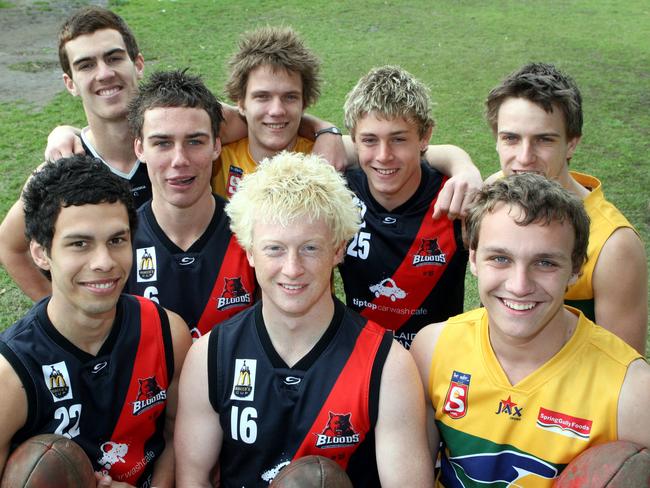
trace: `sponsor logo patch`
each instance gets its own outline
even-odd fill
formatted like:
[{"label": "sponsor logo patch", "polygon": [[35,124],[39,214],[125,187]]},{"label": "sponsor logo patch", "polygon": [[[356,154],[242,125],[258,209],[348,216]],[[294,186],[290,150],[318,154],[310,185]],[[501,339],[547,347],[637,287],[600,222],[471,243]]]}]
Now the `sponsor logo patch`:
[{"label": "sponsor logo patch", "polygon": [[538,418],[536,423],[537,427],[557,434],[586,441],[590,438],[590,434],[592,426],[592,421],[587,419],[572,416],[540,407]]},{"label": "sponsor logo patch", "polygon": [[443,412],[453,419],[461,418],[466,415],[468,407],[468,395],[471,375],[457,371],[453,371],[448,391],[443,406]]},{"label": "sponsor logo patch", "polygon": [[379,283],[369,287],[369,290],[378,298],[381,296],[389,297],[391,301],[395,302],[396,300],[405,298],[407,294],[404,290],[400,288],[392,278],[386,278]]},{"label": "sponsor logo patch", "polygon": [[137,282],[149,282],[156,281],[157,279],[156,252],[155,247],[149,247],[145,248],[140,248],[136,249],[137,277]]},{"label": "sponsor logo patch", "polygon": [[330,411],[328,420],[326,425],[321,433],[317,434],[316,447],[321,449],[346,447],[360,443],[360,436],[355,430],[351,422],[351,413],[342,414],[338,413],[334,413]]},{"label": "sponsor logo patch", "polygon": [[236,359],[233,382],[233,387],[230,399],[233,400],[238,400],[253,401],[254,397],[256,370],[256,359]]},{"label": "sponsor logo patch", "polygon": [[413,256],[412,265],[417,267],[427,265],[442,266],[446,264],[446,255],[442,251],[439,246],[437,238],[430,239],[422,238],[420,244],[419,249]]},{"label": "sponsor logo patch", "polygon": [[496,415],[503,414],[509,415],[511,419],[516,420],[520,420],[522,416],[523,407],[518,407],[516,403],[511,400],[510,394],[507,400],[501,400],[495,413]]},{"label": "sponsor logo patch", "polygon": [[45,383],[51,394],[54,402],[57,402],[68,399],[73,398],[69,374],[65,362],[62,361],[57,363],[46,365],[42,365],[42,370]]},{"label": "sponsor logo patch", "polygon": [[166,390],[161,388],[154,375],[143,379],[138,379],[139,386],[136,400],[132,402],[133,408],[132,414],[136,416],[157,405],[166,401]]},{"label": "sponsor logo patch", "polygon": [[224,277],[224,287],[222,293],[217,299],[217,310],[225,310],[233,307],[242,306],[246,306],[251,304],[251,295],[242,284],[241,277],[231,278]]},{"label": "sponsor logo patch", "polygon": [[230,165],[228,179],[227,189],[228,197],[232,197],[237,190],[240,182],[244,174],[243,169],[236,166]]},{"label": "sponsor logo patch", "polygon": [[106,470],[110,470],[112,466],[118,463],[125,463],[125,457],[128,452],[128,445],[109,441],[104,443],[100,446],[100,450],[102,453],[102,457],[98,460],[98,464],[102,466]]}]

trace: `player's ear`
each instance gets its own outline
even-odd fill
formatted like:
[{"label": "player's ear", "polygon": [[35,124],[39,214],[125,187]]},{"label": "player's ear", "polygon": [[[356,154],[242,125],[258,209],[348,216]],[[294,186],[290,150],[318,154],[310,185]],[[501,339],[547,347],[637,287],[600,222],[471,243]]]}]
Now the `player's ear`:
[{"label": "player's ear", "polygon": [[254,267],[254,259],[251,250],[246,250],[246,256],[248,260],[248,262],[251,267]]},{"label": "player's ear", "polygon": [[141,138],[137,136],[134,140],[134,151],[138,160],[142,161],[146,161],[144,160],[143,147],[143,143]]},{"label": "player's ear", "polygon": [[79,95],[76,87],[72,79],[67,73],[63,73],[63,76],[62,74],[64,84],[67,90],[71,95],[75,96]]},{"label": "player's ear", "polygon": [[344,242],[336,249],[334,257],[333,264],[334,267],[341,263],[343,261],[345,254],[346,246],[347,242]]},{"label": "player's ear", "polygon": [[45,248],[40,244],[32,240],[30,243],[30,253],[35,264],[41,269],[49,271],[51,266],[50,261]]},{"label": "player's ear", "polygon": [[420,139],[420,152],[423,153],[427,151],[429,143],[432,133],[433,127],[429,127]]},{"label": "player's ear", "polygon": [[144,59],[142,54],[138,52],[138,54],[134,60],[134,64],[136,72],[137,79],[140,80],[143,78],[144,74]]},{"label": "player's ear", "polygon": [[580,136],[576,136],[568,141],[567,144],[567,152],[566,159],[569,160],[571,159],[573,155],[575,150],[581,139],[581,137]]},{"label": "player's ear", "polygon": [[245,110],[244,101],[241,99],[237,101],[237,109],[239,113],[242,117],[245,117],[246,113]]},{"label": "player's ear", "polygon": [[574,285],[578,280],[581,274],[581,271],[577,271],[572,273],[568,283],[567,288]]},{"label": "player's ear", "polygon": [[469,259],[470,269],[471,273],[475,276],[477,276],[476,257],[476,250],[474,250],[470,249],[469,254]]}]

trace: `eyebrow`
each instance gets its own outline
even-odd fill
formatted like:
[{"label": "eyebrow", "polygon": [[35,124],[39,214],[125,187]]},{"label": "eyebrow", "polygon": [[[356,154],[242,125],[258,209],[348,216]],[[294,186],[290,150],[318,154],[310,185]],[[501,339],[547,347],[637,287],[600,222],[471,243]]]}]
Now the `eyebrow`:
[{"label": "eyebrow", "polygon": [[[69,234],[62,237],[63,240],[93,240],[97,237],[91,234],[77,233],[72,233],[74,234]],[[130,234],[130,228],[128,227],[120,230],[116,232],[109,236],[109,239],[126,235]]]},{"label": "eyebrow", "polygon": [[[553,259],[557,260],[564,259],[570,259],[570,257],[563,253],[544,252],[542,253],[538,253],[533,255],[534,258],[538,259],[542,258],[547,259]],[[482,249],[484,253],[485,252],[492,254],[499,254],[512,255],[512,252],[506,248],[497,246],[491,247],[488,246]]]},{"label": "eyebrow", "polygon": [[[126,53],[126,50],[122,48],[115,48],[101,54],[101,57],[107,57],[112,55],[116,53]],[[87,56],[74,60],[71,66],[75,67],[84,62],[92,60],[96,58],[91,56]]]},{"label": "eyebrow", "polygon": [[[537,133],[533,135],[536,137],[560,137],[561,135],[560,133],[554,132],[548,132],[544,133]],[[502,130],[497,132],[500,135],[512,135],[518,136],[522,135],[518,132],[507,130]]]},{"label": "eyebrow", "polygon": [[[202,131],[197,131],[184,136],[184,139],[190,139],[194,138],[203,137],[209,138],[210,134],[206,132]],[[154,133],[147,136],[146,138],[151,140],[152,139],[169,139],[174,136],[170,134],[160,133]]]}]

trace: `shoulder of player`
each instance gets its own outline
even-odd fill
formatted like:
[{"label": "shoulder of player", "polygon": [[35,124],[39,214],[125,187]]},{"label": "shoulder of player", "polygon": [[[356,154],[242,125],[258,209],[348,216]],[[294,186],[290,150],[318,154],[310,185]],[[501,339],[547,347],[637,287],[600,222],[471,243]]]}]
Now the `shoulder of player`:
[{"label": "shoulder of player", "polygon": [[414,359],[423,380],[427,382],[434,350],[441,334],[447,322],[441,322],[428,325],[419,331],[412,343],[410,352]]},{"label": "shoulder of player", "polygon": [[640,444],[650,448],[650,365],[643,359],[639,358],[629,365],[619,396],[618,415],[618,438]]},{"label": "shoulder of player", "polygon": [[184,356],[187,351],[192,344],[192,338],[190,334],[189,329],[185,321],[177,314],[167,309],[163,309],[167,315],[169,322],[172,339],[174,346],[175,356],[179,351]]}]

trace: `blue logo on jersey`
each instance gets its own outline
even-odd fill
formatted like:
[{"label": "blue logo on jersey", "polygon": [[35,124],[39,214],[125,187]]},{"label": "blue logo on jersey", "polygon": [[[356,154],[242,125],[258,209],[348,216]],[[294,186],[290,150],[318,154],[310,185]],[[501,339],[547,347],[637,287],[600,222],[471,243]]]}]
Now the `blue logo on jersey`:
[{"label": "blue logo on jersey", "polygon": [[443,454],[442,461],[442,483],[448,488],[462,488],[472,486],[488,485],[492,488],[513,486],[515,482],[527,476],[535,476],[545,479],[554,479],[558,474],[558,470],[550,464],[536,458],[536,457],[508,450],[496,453],[484,453],[472,455],[453,457],[448,459]]}]

